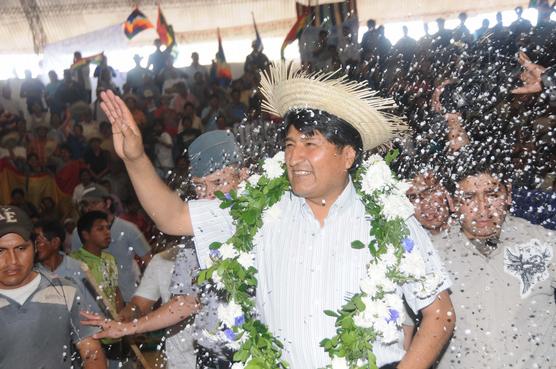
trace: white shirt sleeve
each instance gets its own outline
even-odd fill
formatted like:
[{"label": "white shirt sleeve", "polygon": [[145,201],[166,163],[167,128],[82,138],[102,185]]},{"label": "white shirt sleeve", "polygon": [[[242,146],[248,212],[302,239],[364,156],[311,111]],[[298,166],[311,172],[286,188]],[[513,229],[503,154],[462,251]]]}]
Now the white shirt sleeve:
[{"label": "white shirt sleeve", "polygon": [[[407,283],[402,286],[403,293],[408,305],[416,314],[422,309],[433,303],[439,293],[450,288],[452,283],[436,251],[433,246],[429,236],[416,219],[413,217],[406,222],[410,232],[410,237],[414,243],[414,252],[419,252],[421,255],[425,264],[426,278],[424,282],[417,282]],[[433,292],[424,297],[422,292],[423,284],[432,284],[434,288]]]},{"label": "white shirt sleeve", "polygon": [[164,268],[163,262],[159,255],[155,255],[146,268],[142,279],[134,295],[148,299],[152,301],[156,301],[161,298],[160,289],[160,282],[158,276],[161,272],[161,268]]},{"label": "white shirt sleeve", "polygon": [[235,227],[232,218],[229,214],[228,210],[219,208],[220,200],[196,200],[188,202],[190,216],[193,227],[194,239],[195,247],[199,263],[201,269],[206,269],[207,261],[209,257],[210,250],[209,246],[214,242],[225,242],[232,236],[235,231]]}]

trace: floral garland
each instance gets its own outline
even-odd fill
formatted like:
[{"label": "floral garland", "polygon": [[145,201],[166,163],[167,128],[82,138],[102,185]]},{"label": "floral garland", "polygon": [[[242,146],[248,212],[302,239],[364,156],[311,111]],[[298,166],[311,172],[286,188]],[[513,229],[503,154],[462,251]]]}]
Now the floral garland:
[{"label": "floral garland", "polygon": [[[354,186],[371,220],[371,240],[368,246],[357,240],[352,242],[352,247],[356,249],[368,248],[372,256],[367,268],[367,276],[360,283],[360,292],[351,297],[338,311],[323,311],[328,315],[336,318],[336,336],[321,341],[321,345],[331,358],[331,362],[326,368],[342,369],[367,368],[377,368],[373,348],[373,343],[391,344],[400,340],[404,311],[402,300],[396,293],[398,286],[408,282],[422,281],[421,297],[430,296],[437,286],[437,280],[426,275],[424,262],[419,252],[413,252],[414,245],[404,221],[413,214],[413,207],[405,195],[408,185],[395,179],[388,165],[398,153],[389,153],[384,161],[379,155],[373,155],[360,166],[353,177]],[[218,306],[219,330],[211,333],[205,332],[208,338],[220,341],[235,352],[233,369],[278,368],[287,368],[288,364],[282,359],[283,344],[272,335],[267,326],[257,319],[254,296],[257,283],[253,248],[255,235],[262,226],[266,217],[272,216],[274,206],[290,188],[285,170],[284,153],[281,152],[263,162],[264,175],[252,175],[237,192],[233,191],[229,194],[217,193],[222,208],[228,208],[236,226],[235,234],[225,243],[213,243],[206,270],[200,272],[198,284],[211,279],[217,288],[226,292],[228,302]]]}]

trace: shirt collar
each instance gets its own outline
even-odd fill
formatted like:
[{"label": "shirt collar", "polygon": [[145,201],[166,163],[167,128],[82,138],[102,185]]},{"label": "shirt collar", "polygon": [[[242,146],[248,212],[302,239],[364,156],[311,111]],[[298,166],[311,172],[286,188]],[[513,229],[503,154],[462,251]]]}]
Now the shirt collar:
[{"label": "shirt collar", "polygon": [[[338,198],[334,202],[330,208],[327,218],[335,216],[354,203],[355,200],[357,200],[357,193],[352,181],[351,176],[348,176],[348,182],[346,186],[343,190]],[[304,214],[307,214],[314,218],[314,216],[305,198],[294,195],[293,196],[297,197],[300,204],[302,210]]]},{"label": "shirt collar", "polygon": [[82,256],[88,259],[101,260],[102,260],[103,252],[101,252],[101,256],[100,257],[93,254],[87,250],[83,247],[76,251],[82,255],[80,256]]}]

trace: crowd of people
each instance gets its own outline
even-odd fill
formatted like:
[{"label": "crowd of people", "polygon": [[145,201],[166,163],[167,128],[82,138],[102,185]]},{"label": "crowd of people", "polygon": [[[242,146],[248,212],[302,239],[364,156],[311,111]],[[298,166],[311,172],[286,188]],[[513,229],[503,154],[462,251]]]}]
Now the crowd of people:
[{"label": "crowd of people", "polygon": [[[223,297],[211,286],[195,284],[198,271],[206,266],[209,245],[233,235],[229,214],[218,207],[217,192],[229,193],[257,169],[256,160],[285,148],[288,170],[321,173],[315,190],[291,173],[290,182],[294,194],[307,200],[308,208],[283,203],[286,219],[280,222],[280,237],[265,235],[267,244],[287,242],[282,256],[264,249],[258,257],[273,258],[297,272],[277,279],[276,265],[262,265],[265,282],[260,292],[306,302],[308,312],[296,315],[302,307],[280,308],[290,302],[265,301],[260,310],[269,325],[286,337],[287,356],[295,368],[324,367],[323,356],[303,354],[322,327],[310,314],[333,308],[317,297],[314,309],[305,289],[290,290],[301,276],[312,282],[311,249],[294,255],[297,243],[329,245],[324,231],[349,226],[355,219],[343,219],[334,201],[357,201],[344,194],[350,166],[339,168],[338,151],[324,164],[314,151],[329,145],[338,150],[364,151],[357,140],[342,137],[344,116],[335,130],[329,127],[331,111],[311,106],[296,114],[277,117],[264,110],[261,74],[273,68],[258,42],[253,42],[253,52],[246,57],[242,76],[234,80],[221,79],[213,66],[200,66],[198,53],[192,53],[189,67],[175,68],[172,44],[163,49],[158,39],[145,69],[138,54],[123,86],[114,85],[115,72],[104,56],[93,72],[78,50],[60,82],[54,70],[48,74],[50,83],[45,86],[27,72],[18,96],[26,102],[20,106],[9,82],[3,84],[0,99],[0,162],[25,178],[24,186],[10,189],[11,198],[0,209],[0,324],[7,329],[0,351],[0,367],[37,367],[39,362],[55,367],[117,368],[145,360],[123,336],[134,336],[163,329],[168,368],[232,368],[232,352],[221,343],[208,339],[205,333],[218,330],[217,304]],[[551,229],[556,229],[556,22],[549,19],[554,8],[540,1],[537,25],[533,26],[516,7],[517,20],[505,28],[500,12],[493,27],[486,21],[472,34],[466,26],[466,13],[459,14],[460,23],[453,31],[445,28],[443,19],[437,19],[438,32],[413,40],[404,25],[404,36],[393,46],[384,35],[384,28],[369,20],[360,44],[347,24],[331,42],[328,30],[321,30],[310,59],[301,61],[304,72],[335,72],[330,80],[346,75],[346,81],[366,82],[380,97],[393,99],[386,113],[404,117],[410,129],[390,145],[400,153],[392,164],[397,174],[412,183],[406,195],[415,207],[415,218],[426,231],[409,221],[408,226],[422,253],[428,252],[427,268],[442,269],[442,286],[426,304],[406,295],[411,320],[402,351],[389,348],[377,353],[377,362],[385,368],[511,368],[550,368],[556,357],[553,347],[556,337],[556,267]],[[253,152],[239,135],[238,127],[263,125],[276,127],[263,146],[267,152]],[[64,208],[54,197],[30,193],[33,177],[51,177],[73,206]],[[20,351],[30,343],[41,348],[41,356]],[[344,289],[346,282],[329,280],[329,284]],[[327,293],[321,283],[306,288]],[[302,330],[309,330],[304,344],[299,343]],[[42,332],[56,332],[46,343]],[[286,142],[281,142],[275,131],[282,132]],[[384,153],[381,144],[371,150]],[[366,135],[356,128],[353,135]],[[432,320],[443,326],[437,331]],[[347,273],[352,264],[341,267]]]}]

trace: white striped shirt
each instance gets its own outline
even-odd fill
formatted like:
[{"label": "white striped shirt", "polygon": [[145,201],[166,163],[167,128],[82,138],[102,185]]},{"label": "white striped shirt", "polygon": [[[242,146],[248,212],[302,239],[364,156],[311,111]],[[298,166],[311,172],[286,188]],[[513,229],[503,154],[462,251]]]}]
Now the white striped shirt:
[{"label": "white striped shirt", "polygon": [[[338,310],[345,302],[346,295],[359,292],[359,283],[366,274],[366,266],[371,256],[367,249],[356,250],[351,247],[351,241],[359,240],[366,244],[370,241],[370,224],[351,180],[331,208],[322,228],[304,199],[287,192],[280,201],[274,216],[267,218],[255,241],[255,251],[258,285],[256,295],[257,308],[261,316],[261,320],[267,324],[272,333],[284,342],[284,357],[293,369],[312,369],[326,366],[330,361],[328,354],[319,345],[321,340],[335,335],[335,319],[324,314],[323,310]],[[224,242],[234,233],[234,225],[227,211],[219,208],[219,201],[200,200],[188,202],[195,236],[195,243],[201,267],[205,268],[210,244],[215,241]],[[412,217],[407,222],[416,250],[423,255],[428,273],[434,272],[442,276],[443,282],[437,291],[442,291],[450,287],[450,282],[426,233]],[[386,346],[376,343],[374,349],[378,366],[401,360],[404,353],[401,339],[398,343]],[[403,293],[409,306],[416,312],[432,303],[436,295],[423,299],[418,298],[415,293],[419,287],[415,284],[406,284],[399,289],[398,293]]]}]

